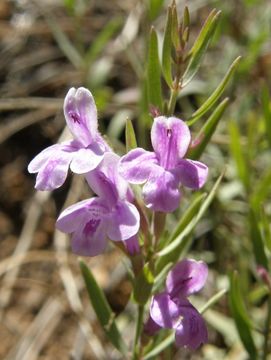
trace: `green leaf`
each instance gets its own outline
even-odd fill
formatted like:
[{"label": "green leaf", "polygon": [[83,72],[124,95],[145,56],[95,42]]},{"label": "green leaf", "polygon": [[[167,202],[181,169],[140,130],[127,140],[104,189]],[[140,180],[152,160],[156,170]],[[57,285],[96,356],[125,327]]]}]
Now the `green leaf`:
[{"label": "green leaf", "polygon": [[259,208],[262,203],[267,197],[271,189],[271,169],[267,168],[266,170],[259,180],[253,185],[253,192],[251,196],[251,200],[255,209]]},{"label": "green leaf", "polygon": [[164,0],[149,0],[149,17],[152,22],[159,14],[163,6],[164,2]]},{"label": "green leaf", "polygon": [[265,85],[262,90],[262,101],[264,118],[266,134],[267,139],[269,143],[270,148],[271,146],[271,117],[270,102],[270,98],[269,91],[267,85]]},{"label": "green leaf", "polygon": [[206,198],[207,194],[205,193],[203,194],[197,194],[195,199],[192,202],[188,208],[180,219],[177,225],[171,235],[169,239],[169,242],[173,241],[185,228],[185,227],[189,225],[190,221],[195,217],[198,212],[203,200]]},{"label": "green leaf", "polygon": [[112,311],[109,305],[103,292],[100,288],[87,265],[82,261],[80,261],[80,268],[87,288],[88,294],[94,310],[100,323],[104,330],[108,338],[115,347],[123,354],[125,354],[127,350],[126,346],[118,330],[117,326],[115,322],[115,315]]},{"label": "green leaf", "polygon": [[244,303],[241,295],[240,288],[238,280],[238,275],[236,272],[230,275],[230,281],[229,302],[231,310],[239,335],[244,346],[248,353],[251,360],[255,360],[258,359],[257,352],[251,332],[251,322],[249,317],[246,311]]},{"label": "green leaf", "polygon": [[157,355],[160,353],[173,343],[175,339],[175,335],[176,334],[172,333],[162,341],[153,349],[146,354],[145,353],[144,360],[148,360],[153,358],[156,359],[157,359]]},{"label": "green leaf", "polygon": [[199,159],[209,142],[216,129],[217,126],[223,114],[229,103],[229,99],[227,98],[220,103],[205,123],[197,135],[194,141],[195,143],[199,142],[199,144],[189,150],[188,158],[192,159]]},{"label": "green leaf", "polygon": [[126,122],[125,134],[126,142],[126,148],[127,152],[128,152],[133,149],[137,147],[137,143],[135,134],[132,122],[130,119],[127,119]]},{"label": "green leaf", "polygon": [[172,30],[173,32],[172,25],[172,7],[168,7],[167,21],[164,36],[163,44],[162,57],[162,69],[164,77],[169,87],[173,86],[172,85],[171,60],[172,40]]},{"label": "green leaf", "polygon": [[271,251],[271,236],[270,225],[270,221],[266,212],[264,208],[265,207],[262,207],[261,212],[261,219],[264,236],[263,235],[263,240],[266,247],[269,251],[270,253]]},{"label": "green leaf", "polygon": [[239,177],[243,184],[244,184],[245,188],[249,188],[249,172],[248,172],[246,160],[244,154],[242,150],[241,139],[240,133],[237,124],[233,121],[232,120],[229,124],[230,144],[230,148],[232,155],[232,156],[235,161],[236,166]]},{"label": "green leaf", "polygon": [[121,18],[113,18],[112,20],[108,22],[102,30],[95,38],[94,42],[92,42],[90,46],[85,55],[84,60],[85,64],[89,67],[89,66],[100,54],[104,49],[106,45],[115,33],[120,27],[122,23],[122,22]]},{"label": "green leaf", "polygon": [[199,67],[203,57],[213,36],[218,24],[218,20],[221,12],[219,11],[213,10],[209,15],[205,23],[202,28],[200,33],[193,46],[189,53],[191,57],[182,79],[182,87],[185,87],[192,79],[196,73]]},{"label": "green leaf", "polygon": [[193,113],[190,119],[188,119],[188,125],[192,125],[193,124],[205,114],[217,101],[224,91],[229,81],[232,77],[241,59],[240,55],[234,61],[230,67],[226,74],[220,83],[211,95],[196,112]]},{"label": "green leaf", "polygon": [[151,267],[149,263],[146,263],[136,279],[135,278],[134,291],[134,298],[136,302],[142,305],[144,305],[149,299],[154,281],[154,276]]},{"label": "green leaf", "polygon": [[224,171],[218,179],[210,192],[194,217],[177,237],[165,248],[158,252],[157,256],[162,258],[158,260],[163,262],[162,257],[166,256],[165,261],[166,264],[172,261],[172,257],[180,256],[181,253],[184,248],[185,244],[185,240],[191,233],[194,229],[197,224],[202,217],[212,201],[215,195],[219,185],[224,175]]},{"label": "green leaf", "polygon": [[171,15],[172,19],[172,23],[171,28],[172,32],[171,36],[173,45],[174,45],[175,49],[178,49],[180,46],[179,26],[178,19],[178,15],[175,3],[173,3],[173,4],[171,7],[171,11],[172,11]]},{"label": "green leaf", "polygon": [[150,36],[148,56],[147,73],[147,86],[149,105],[152,105],[156,107],[161,111],[162,109],[162,103],[161,80],[161,72],[158,53],[158,44],[157,35],[154,29],[152,27]]},{"label": "green leaf", "polygon": [[261,265],[266,269],[268,269],[268,262],[266,254],[265,255],[264,243],[261,232],[259,227],[258,220],[254,211],[251,207],[249,213],[249,220],[250,234],[253,247],[253,251],[257,265]]},{"label": "green leaf", "polygon": [[222,289],[210,298],[206,303],[199,311],[200,314],[202,314],[219,301],[228,291],[228,289]]}]

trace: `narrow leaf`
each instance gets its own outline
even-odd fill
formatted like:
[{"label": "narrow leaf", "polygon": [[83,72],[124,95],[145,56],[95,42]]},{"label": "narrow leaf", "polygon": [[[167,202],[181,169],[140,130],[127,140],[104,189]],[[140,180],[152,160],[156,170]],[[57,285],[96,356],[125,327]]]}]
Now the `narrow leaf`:
[{"label": "narrow leaf", "polygon": [[74,67],[78,69],[82,64],[82,58],[80,54],[66,35],[58,24],[56,19],[50,15],[49,17],[49,14],[44,14],[46,20],[59,47],[67,58],[74,66]]},{"label": "narrow leaf", "polygon": [[255,213],[253,209],[251,208],[249,212],[249,220],[250,234],[253,247],[253,251],[257,265],[261,265],[266,269],[268,269],[268,262],[266,254],[265,255],[264,242],[262,236],[262,234],[259,227],[258,220]]},{"label": "narrow leaf", "polygon": [[149,0],[149,16],[151,21],[153,21],[159,14],[163,6],[164,2],[164,0]]},{"label": "narrow leaf", "polygon": [[194,123],[204,115],[216,102],[222,94],[224,91],[229,81],[232,77],[241,59],[240,55],[238,58],[236,58],[232,64],[224,77],[220,83],[211,95],[196,112],[193,113],[190,119],[188,119],[188,124],[191,125]]},{"label": "narrow leaf", "polygon": [[135,134],[132,122],[130,119],[127,119],[126,122],[125,134],[126,142],[126,148],[127,152],[137,147],[137,143]]},{"label": "narrow leaf", "polygon": [[190,52],[191,57],[187,67],[184,73],[182,81],[182,87],[185,87],[192,79],[196,73],[199,67],[203,57],[213,36],[217,26],[220,13],[215,10],[213,10],[209,15],[205,23],[202,28],[200,33],[193,46]]},{"label": "narrow leaf", "polygon": [[266,134],[269,144],[270,148],[271,146],[271,115],[270,102],[270,98],[269,91],[267,86],[266,84],[263,88],[262,93],[262,101],[264,118]]},{"label": "narrow leaf", "polygon": [[171,61],[172,40],[172,30],[173,32],[172,25],[172,7],[169,7],[168,10],[166,26],[165,30],[163,43],[162,58],[162,69],[164,77],[169,87],[173,86],[172,85]]},{"label": "narrow leaf", "polygon": [[163,256],[167,256],[167,259],[171,259],[165,263],[172,261],[171,258],[173,256],[179,255],[183,248],[183,240],[190,234],[204,214],[207,209],[212,201],[215,195],[219,185],[224,175],[224,171],[218,179],[214,185],[212,189],[199,209],[196,215],[189,223],[179,235],[165,248],[160,251],[157,255],[161,257]]},{"label": "narrow leaf", "polygon": [[238,273],[233,273],[230,277],[230,281],[229,302],[232,314],[234,318],[237,329],[242,342],[249,355],[249,359],[256,360],[257,358],[257,350],[251,333],[250,326],[251,328],[250,320],[247,314],[243,301],[241,294],[238,279]]},{"label": "narrow leaf", "polygon": [[177,49],[180,47],[179,25],[178,20],[178,15],[176,7],[176,4],[172,3],[174,4],[171,6],[172,10],[172,25],[171,27],[172,33],[171,35],[173,44],[176,50]]},{"label": "narrow leaf", "polygon": [[188,208],[180,219],[177,225],[174,230],[170,236],[170,238],[169,242],[173,241],[185,228],[195,216],[198,212],[203,200],[206,198],[207,194],[205,193],[203,194],[197,194],[196,198],[192,202]]},{"label": "narrow leaf", "polygon": [[126,347],[120,334],[114,319],[115,315],[112,311],[109,305],[103,292],[100,288],[87,265],[82,261],[80,261],[80,266],[83,277],[87,288],[88,294],[94,310],[100,323],[104,330],[108,338],[111,342],[123,355],[126,351]]},{"label": "narrow leaf", "polygon": [[103,50],[109,41],[115,33],[120,27],[123,21],[119,18],[113,18],[112,20],[107,23],[100,33],[96,36],[95,40],[91,44],[89,48],[86,53],[84,60],[85,64],[88,66],[96,59]]},{"label": "narrow leaf", "polygon": [[261,212],[261,218],[263,230],[264,235],[263,237],[264,243],[267,249],[271,252],[271,236],[270,225],[270,221],[266,212],[264,208],[265,207],[262,207]]},{"label": "narrow leaf", "polygon": [[149,105],[152,105],[156,107],[161,111],[162,109],[162,103],[161,80],[161,72],[158,53],[158,44],[157,35],[153,27],[150,34],[149,48],[148,56],[147,73],[147,87],[148,93]]},{"label": "narrow leaf", "polygon": [[189,150],[188,158],[192,159],[199,159],[209,142],[211,138],[214,133],[219,122],[224,113],[224,112],[227,107],[229,103],[229,99],[227,98],[220,103],[205,123],[197,135],[195,139],[195,142],[199,141],[199,144],[193,148]]},{"label": "narrow leaf", "polygon": [[255,183],[254,184],[253,188],[254,188],[253,192],[251,196],[251,200],[255,209],[260,207],[262,203],[267,197],[271,189],[271,169],[267,168],[266,170],[259,180]]},{"label": "narrow leaf", "polygon": [[240,133],[237,124],[233,121],[232,120],[229,124],[230,144],[230,148],[233,158],[235,161],[236,166],[238,173],[240,179],[246,188],[248,188],[249,184],[249,175],[247,167],[247,165],[244,154],[242,150],[241,139]]},{"label": "narrow leaf", "polygon": [[144,356],[144,360],[148,360],[154,358],[152,359],[156,359],[158,354],[160,353],[173,343],[175,339],[175,335],[176,334],[172,333],[162,341],[153,349]]}]

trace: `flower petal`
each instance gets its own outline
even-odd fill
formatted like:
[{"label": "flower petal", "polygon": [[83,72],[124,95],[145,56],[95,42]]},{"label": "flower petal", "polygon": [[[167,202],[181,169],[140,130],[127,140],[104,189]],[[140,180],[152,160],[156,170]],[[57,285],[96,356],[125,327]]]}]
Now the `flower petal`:
[{"label": "flower petal", "polygon": [[86,223],[89,217],[88,211],[88,207],[93,203],[97,203],[97,199],[95,198],[91,198],[93,199],[89,199],[83,200],[77,203],[70,206],[63,211],[61,213],[58,218],[56,222],[56,227],[61,231],[67,233],[71,233],[75,231],[79,226],[78,224]]},{"label": "flower petal", "polygon": [[181,316],[183,317],[181,321],[177,326],[175,335],[176,345],[180,347],[187,347],[194,350],[198,348],[202,344],[206,343],[208,340],[208,334],[206,326],[204,321],[202,317],[195,308],[191,305],[192,306],[188,306],[180,308],[181,312]]},{"label": "flower petal", "polygon": [[140,184],[145,182],[148,178],[152,170],[152,166],[157,163],[156,155],[152,152],[146,151],[142,148],[138,148],[132,150],[126,155],[121,158],[119,165],[119,172],[125,179],[134,184]]},{"label": "flower petal", "polygon": [[150,336],[156,335],[154,334],[162,328],[150,317],[149,317],[147,321],[144,325],[144,329],[143,332]]},{"label": "flower petal", "polygon": [[110,239],[114,241],[126,240],[130,238],[138,232],[140,224],[140,216],[138,211],[134,205],[126,201],[119,201],[115,207],[114,212],[112,212],[109,221],[108,225],[107,234]]},{"label": "flower petal", "polygon": [[151,302],[150,311],[150,315],[154,322],[157,324],[161,327],[166,328],[174,328],[176,323],[176,321],[178,321],[180,314],[179,306],[173,301],[167,293],[161,293],[154,296],[153,297]]},{"label": "flower petal", "polygon": [[44,163],[43,167],[39,171],[36,180],[35,188],[39,190],[52,190],[58,188],[63,185],[66,179],[69,167],[72,157],[72,153],[65,152],[60,150],[56,152],[50,152],[50,156],[48,160]]},{"label": "flower petal", "polygon": [[40,169],[46,165],[46,163],[50,157],[50,156],[56,152],[59,152],[61,146],[58,144],[56,144],[49,147],[48,147],[42,151],[32,159],[28,166],[28,172],[31,173],[37,173]]},{"label": "flower petal", "polygon": [[208,167],[204,164],[198,161],[191,160],[187,159],[184,159],[179,161],[175,169],[174,168],[174,172],[184,186],[194,189],[198,189],[202,187],[205,183],[207,179],[208,173]]},{"label": "flower petal", "polygon": [[78,150],[74,153],[72,161],[70,166],[71,170],[75,173],[80,174],[86,173],[96,168],[103,159],[104,155],[103,149],[97,144],[95,143],[90,145],[89,144],[88,148],[82,148]]},{"label": "flower petal", "polygon": [[124,241],[123,242],[123,243],[127,250],[129,254],[133,256],[139,254],[140,252],[140,248],[138,239],[137,235],[135,235]]},{"label": "flower petal", "polygon": [[[92,220],[92,224],[87,223],[85,229],[79,229],[72,235],[71,245],[73,253],[83,256],[95,256],[101,254],[105,249],[107,243],[106,238],[106,226],[102,220],[96,220],[96,222]],[[91,230],[87,229],[91,226],[92,228]]]},{"label": "flower petal", "polygon": [[181,120],[177,118],[173,117],[168,118],[161,116],[154,119],[154,122],[151,131],[151,139],[153,148],[159,160],[159,164],[166,169],[170,169],[174,168],[176,164],[179,159],[183,158],[186,153],[191,140],[191,135],[188,126]]},{"label": "flower petal", "polygon": [[97,127],[98,127],[97,120],[97,111],[95,103],[92,95],[90,91],[82,87],[81,87],[76,90],[75,88],[71,88],[67,94],[65,98],[64,105],[64,112],[67,124],[70,130],[76,139],[81,142],[82,145],[86,147],[94,141],[98,132]]},{"label": "flower petal", "polygon": [[167,212],[171,212],[177,209],[180,202],[181,194],[178,187],[178,183],[175,178],[174,175],[158,166],[156,166],[154,171],[151,174],[147,182],[143,188],[143,195],[146,206],[151,209],[155,211]]},{"label": "flower petal", "polygon": [[167,291],[172,298],[177,297],[186,297],[199,291],[203,288],[207,279],[208,273],[208,268],[206,264],[202,261],[196,261],[192,259],[185,259],[180,262],[176,264],[168,274],[166,281],[166,287]]}]

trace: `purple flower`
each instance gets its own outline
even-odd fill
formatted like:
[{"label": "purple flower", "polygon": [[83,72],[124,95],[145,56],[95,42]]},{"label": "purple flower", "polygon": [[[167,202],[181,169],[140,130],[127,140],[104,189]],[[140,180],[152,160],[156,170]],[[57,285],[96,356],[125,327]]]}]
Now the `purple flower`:
[{"label": "purple flower", "polygon": [[129,192],[127,182],[117,173],[119,157],[116,154],[107,152],[103,160],[96,169],[86,174],[86,178],[90,186],[98,196],[78,203],[69,207],[60,214],[56,225],[58,229],[66,233],[72,233],[71,247],[74,253],[85,256],[94,256],[103,252],[106,246],[107,241],[107,237],[114,241],[127,241],[132,238],[131,242],[134,244],[134,237],[137,233],[139,229],[140,216],[135,206],[126,200]]},{"label": "purple flower", "polygon": [[167,276],[166,285],[166,291],[156,295],[152,298],[150,310],[150,317],[145,326],[145,332],[149,334],[153,334],[161,328],[175,329],[175,339],[177,346],[185,346],[192,349],[196,349],[202,344],[207,342],[208,338],[207,328],[202,317],[192,304],[188,301],[187,297],[202,289],[206,281],[208,273],[207,265],[203,262],[190,259],[185,259],[174,266]]},{"label": "purple flower", "polygon": [[143,194],[146,206],[155,211],[170,212],[175,210],[179,205],[181,194],[179,188],[180,184],[193,189],[198,189],[202,187],[206,181],[208,173],[208,167],[204,164],[198,161],[189,160],[184,158],[189,146],[191,139],[191,135],[188,126],[180,119],[173,117],[167,118],[163,116],[158,116],[154,121],[151,132],[151,139],[154,152],[145,151],[144,149],[138,148],[131,151],[120,160],[120,172],[130,183],[137,184],[145,183],[143,190]]},{"label": "purple flower", "polygon": [[106,151],[111,151],[109,147],[98,132],[97,126],[97,109],[92,95],[89,90],[82,87],[77,89],[71,88],[66,96],[64,103],[64,113],[68,127],[73,135],[74,139],[48,147],[35,157],[29,164],[28,169],[29,173],[38,173],[36,181],[35,188],[39,190],[52,190],[61,186],[66,179],[69,167],[75,173],[80,174],[88,172],[96,168],[102,160]]}]

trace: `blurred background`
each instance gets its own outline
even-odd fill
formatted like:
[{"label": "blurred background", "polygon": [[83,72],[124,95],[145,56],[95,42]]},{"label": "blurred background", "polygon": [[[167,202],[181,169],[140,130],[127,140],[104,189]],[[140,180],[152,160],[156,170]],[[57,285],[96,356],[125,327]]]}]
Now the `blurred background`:
[{"label": "blurred background", "polygon": [[[70,87],[86,86],[92,91],[98,107],[100,132],[105,133],[116,152],[124,153],[124,131],[126,119],[132,119],[140,146],[149,146],[149,110],[144,99],[144,84],[147,48],[150,28],[152,24],[161,36],[165,26],[168,1],[80,0],[0,0],[0,11],[0,246],[0,358],[12,360],[59,359],[118,359],[122,358],[108,344],[89,304],[79,270],[77,257],[70,252],[68,237],[55,231],[55,221],[62,207],[91,196],[82,178],[70,176],[62,188],[52,192],[34,192],[35,177],[27,173],[27,165],[36,154],[64,137],[63,99]],[[210,269],[208,284],[198,301],[203,303],[219,290],[228,287],[228,273],[236,269],[241,286],[241,293],[250,319],[256,330],[254,335],[256,345],[261,342],[257,328],[263,328],[267,317],[268,288],[257,272],[260,257],[258,240],[262,240],[268,255],[271,248],[270,224],[271,212],[270,198],[271,180],[271,113],[270,109],[271,67],[271,3],[267,0],[180,0],[176,2],[180,16],[185,5],[189,7],[191,18],[191,45],[211,10],[215,8],[222,11],[218,29],[196,77],[180,95],[175,114],[184,120],[194,112],[217,86],[232,62],[240,54],[242,60],[226,92],[230,103],[202,159],[210,168],[209,181],[204,190],[209,191],[226,165],[226,173],[214,201],[193,234],[194,244],[189,255],[208,262]],[[249,359],[239,338],[229,306],[228,299],[225,295],[205,316],[209,330],[209,343],[196,353],[180,350],[172,353],[171,359]],[[121,253],[114,248],[109,248],[106,254],[87,260],[116,315],[120,314],[128,302],[131,291]],[[119,320],[128,341],[132,341],[132,329],[133,308],[130,304]],[[168,218],[169,231],[189,204],[191,194],[188,192],[178,212]],[[203,118],[191,130],[196,132],[204,122]]]}]

